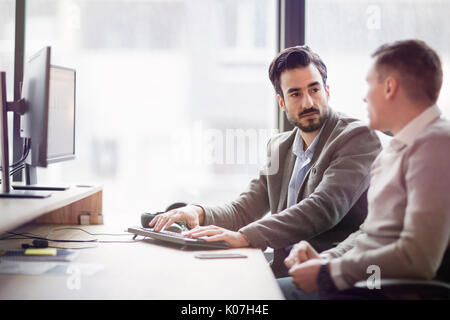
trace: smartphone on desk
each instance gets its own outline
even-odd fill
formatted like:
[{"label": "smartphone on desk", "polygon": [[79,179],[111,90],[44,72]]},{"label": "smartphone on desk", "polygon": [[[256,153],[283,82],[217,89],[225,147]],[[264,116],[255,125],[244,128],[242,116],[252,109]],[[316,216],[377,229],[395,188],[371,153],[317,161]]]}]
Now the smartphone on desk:
[{"label": "smartphone on desk", "polygon": [[247,256],[242,254],[236,253],[203,253],[195,255],[196,258],[201,259],[220,259],[239,258],[247,258]]}]

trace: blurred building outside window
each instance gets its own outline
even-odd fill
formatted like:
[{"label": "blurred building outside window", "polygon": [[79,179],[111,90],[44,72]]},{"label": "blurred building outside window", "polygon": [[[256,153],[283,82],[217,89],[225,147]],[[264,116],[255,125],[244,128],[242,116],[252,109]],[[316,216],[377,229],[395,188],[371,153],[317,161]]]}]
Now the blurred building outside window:
[{"label": "blurred building outside window", "polygon": [[121,1],[89,0],[36,0],[27,2],[26,31],[26,58],[46,45],[52,46],[52,63],[77,69],[76,136],[76,160],[52,165],[38,171],[38,182],[61,182],[103,184],[103,204],[105,216],[137,216],[144,211],[161,211],[174,201],[215,204],[233,200],[246,188],[251,179],[257,177],[260,168],[264,163],[268,139],[276,132],[276,113],[274,92],[268,77],[268,67],[276,52],[276,0],[180,0],[166,1],[144,0]]},{"label": "blurred building outside window", "polygon": [[[329,0],[306,1],[306,42],[311,48],[319,53],[327,66],[329,78],[327,82],[330,86],[330,104],[333,108],[368,122],[366,105],[363,101],[367,88],[365,78],[371,63],[370,55],[381,45],[387,42],[414,38],[424,40],[439,53],[443,66],[444,80],[438,104],[447,119],[450,115],[450,42],[450,22],[447,15],[450,10],[450,2],[445,0],[345,0],[341,1]],[[380,134],[383,144],[387,143],[389,139],[386,135]]]}]

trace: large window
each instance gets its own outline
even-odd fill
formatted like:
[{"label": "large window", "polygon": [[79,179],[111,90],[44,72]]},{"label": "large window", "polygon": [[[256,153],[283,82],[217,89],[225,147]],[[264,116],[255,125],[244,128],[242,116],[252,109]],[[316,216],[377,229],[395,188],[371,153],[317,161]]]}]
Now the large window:
[{"label": "large window", "polygon": [[14,46],[15,24],[15,1],[11,0],[2,0],[0,3],[0,71],[6,72],[7,90],[8,100],[13,100],[13,90],[14,68]]},{"label": "large window", "polygon": [[379,1],[349,0],[345,1],[323,0],[306,1],[306,43],[321,55],[329,70],[329,80],[331,99],[330,104],[336,109],[366,120],[367,118],[366,106],[362,99],[366,92],[365,76],[370,64],[370,55],[377,47],[386,42],[404,39],[415,38],[422,39],[438,51],[442,60],[444,71],[444,82],[438,103],[445,117],[450,117],[450,83],[448,79],[450,72],[450,22],[447,15],[450,10],[450,2],[445,0],[426,0]]},{"label": "large window", "polygon": [[38,171],[38,180],[49,182],[101,183],[104,187],[104,211],[106,215],[120,214],[136,217],[144,210],[161,210],[174,201],[220,203],[234,199],[257,174],[263,159],[266,144],[276,125],[273,90],[267,75],[268,66],[276,52],[276,0],[174,0],[170,1],[140,0],[126,1],[84,0],[27,0],[26,58],[46,45],[52,46],[52,63],[77,69],[77,93],[76,160],[53,165]]},{"label": "large window", "polygon": [[[6,72],[7,101],[12,101],[14,98],[14,47],[15,25],[15,0],[2,0],[0,3],[0,71]],[[12,137],[12,119],[13,115],[9,112],[8,119],[9,136]],[[11,143],[9,153],[12,154],[12,145]],[[1,149],[0,154],[1,156]]]}]

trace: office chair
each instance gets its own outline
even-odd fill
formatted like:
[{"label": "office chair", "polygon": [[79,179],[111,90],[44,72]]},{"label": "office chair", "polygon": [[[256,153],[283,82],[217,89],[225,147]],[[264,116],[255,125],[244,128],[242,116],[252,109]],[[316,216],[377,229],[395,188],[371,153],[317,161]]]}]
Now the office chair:
[{"label": "office chair", "polygon": [[390,300],[450,300],[450,250],[447,251],[436,275],[435,279],[431,280],[398,279],[382,279],[380,282],[381,289],[368,289],[366,281],[360,281],[354,284],[354,287],[361,291],[359,292],[370,294],[370,292],[376,291],[379,298]]},{"label": "office chair", "polygon": [[366,281],[360,281],[355,284],[354,287],[368,294],[372,291],[377,291],[378,298],[389,300],[450,300],[450,285],[442,281],[430,280],[393,279],[382,279],[380,282],[381,289],[371,289],[367,288]]}]

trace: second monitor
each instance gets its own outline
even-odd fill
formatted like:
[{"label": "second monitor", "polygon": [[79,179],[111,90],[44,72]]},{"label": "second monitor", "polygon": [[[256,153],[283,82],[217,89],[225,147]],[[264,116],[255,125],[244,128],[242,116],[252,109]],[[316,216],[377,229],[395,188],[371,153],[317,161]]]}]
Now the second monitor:
[{"label": "second monitor", "polygon": [[28,104],[27,112],[22,117],[20,135],[22,139],[30,139],[31,143],[30,154],[25,161],[26,165],[25,170],[26,186],[13,186],[14,189],[37,190],[62,190],[68,188],[60,186],[37,186],[37,167],[45,167],[49,164],[62,161],[70,160],[75,158],[75,112],[76,74],[75,70],[50,64],[50,47],[46,47],[30,58],[26,66],[23,91],[23,98]]}]

